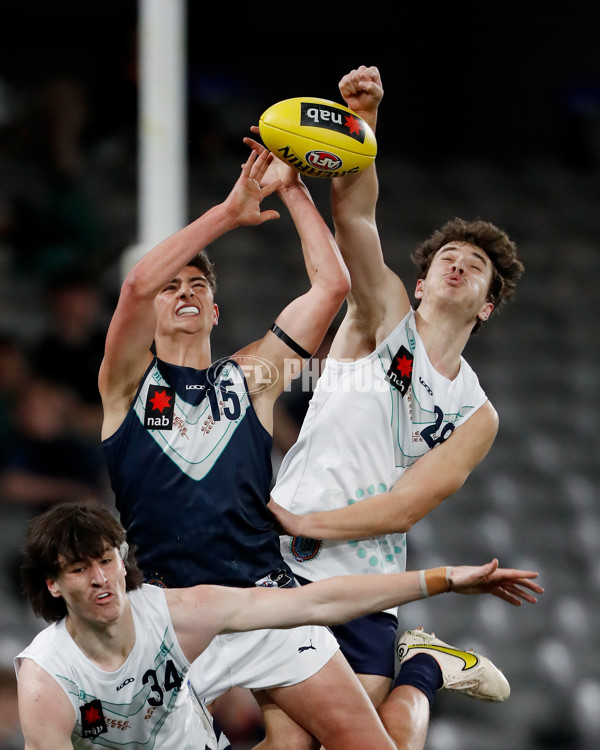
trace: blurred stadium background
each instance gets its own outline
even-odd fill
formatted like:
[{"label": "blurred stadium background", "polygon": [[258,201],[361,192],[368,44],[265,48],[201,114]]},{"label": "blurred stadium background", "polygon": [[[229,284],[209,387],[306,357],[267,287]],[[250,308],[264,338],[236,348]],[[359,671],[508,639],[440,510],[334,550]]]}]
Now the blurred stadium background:
[{"label": "blurred stadium background", "polygon": [[[106,325],[118,294],[125,252],[151,241],[162,220],[187,222],[226,196],[246,155],[242,140],[264,109],[276,100],[305,94],[337,99],[339,77],[360,64],[379,66],[386,90],[378,127],[380,184],[379,224],[388,263],[412,284],[411,250],[436,227],[453,216],[487,218],[506,229],[519,246],[526,270],[514,301],[473,338],[465,353],[500,414],[500,432],[491,452],[460,492],[409,534],[409,567],[416,568],[446,562],[477,563],[497,555],[503,565],[538,568],[546,592],[537,606],[512,609],[495,600],[448,597],[404,607],[400,625],[422,625],[456,645],[480,649],[505,670],[513,689],[507,704],[490,706],[443,693],[436,704],[427,750],[596,750],[600,733],[600,499],[599,489],[600,325],[597,284],[600,268],[600,60],[596,50],[599,10],[580,3],[550,8],[544,3],[463,4],[405,9],[332,7],[295,10],[268,1],[255,8],[211,9],[196,0],[105,0],[101,2],[22,0],[0,8],[0,509],[0,750],[22,747],[16,714],[11,658],[43,625],[30,616],[19,595],[15,571],[26,519],[61,496],[94,496],[112,505],[98,445],[99,411],[94,379]],[[230,234],[209,250],[220,276],[221,323],[214,341],[214,356],[223,356],[262,333],[279,310],[306,285],[301,252],[286,215],[274,224]],[[182,9],[182,160],[163,181],[166,217],[145,215],[140,133],[140,19],[161,4]],[[237,750],[250,747],[261,730],[242,695],[222,713]],[[328,217],[327,184],[310,181],[313,197]],[[294,393],[282,400],[282,418],[293,416]],[[276,466],[285,444],[283,436],[272,456]]]}]

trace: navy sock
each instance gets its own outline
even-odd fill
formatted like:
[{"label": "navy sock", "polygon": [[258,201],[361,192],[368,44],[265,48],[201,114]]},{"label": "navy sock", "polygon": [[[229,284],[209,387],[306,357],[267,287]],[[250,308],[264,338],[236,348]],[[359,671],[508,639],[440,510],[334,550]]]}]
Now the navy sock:
[{"label": "navy sock", "polygon": [[432,709],[433,705],[434,697],[436,691],[443,686],[443,678],[441,669],[435,658],[427,654],[419,653],[404,663],[394,681],[392,688],[393,689],[401,685],[410,685],[422,691],[426,696]]}]

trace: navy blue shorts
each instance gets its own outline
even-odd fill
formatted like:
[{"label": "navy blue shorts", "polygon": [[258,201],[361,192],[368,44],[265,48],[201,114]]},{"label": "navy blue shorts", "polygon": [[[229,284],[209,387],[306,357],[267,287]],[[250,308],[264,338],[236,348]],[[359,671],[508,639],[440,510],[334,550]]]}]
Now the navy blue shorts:
[{"label": "navy blue shorts", "polygon": [[[355,673],[360,674],[379,675],[393,678],[395,674],[395,641],[398,622],[396,616],[388,613],[376,613],[361,617],[344,624],[330,627],[338,642],[341,650]],[[303,585],[310,582],[296,575],[296,579]]]}]

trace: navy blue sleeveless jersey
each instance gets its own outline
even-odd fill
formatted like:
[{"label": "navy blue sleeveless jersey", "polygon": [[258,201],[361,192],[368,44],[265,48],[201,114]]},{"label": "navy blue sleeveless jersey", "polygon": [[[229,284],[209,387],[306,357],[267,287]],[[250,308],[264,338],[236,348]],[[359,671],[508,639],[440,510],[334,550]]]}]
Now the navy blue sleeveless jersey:
[{"label": "navy blue sleeveless jersey", "polygon": [[155,358],[145,374],[129,412],[117,431],[102,443],[118,511],[146,580],[169,587],[184,587],[204,583],[238,586],[256,585],[280,586],[290,584],[293,576],[281,557],[279,539],[267,509],[272,477],[271,451],[272,437],[260,422],[252,405],[243,371],[234,360],[219,361],[206,370],[176,366]]}]

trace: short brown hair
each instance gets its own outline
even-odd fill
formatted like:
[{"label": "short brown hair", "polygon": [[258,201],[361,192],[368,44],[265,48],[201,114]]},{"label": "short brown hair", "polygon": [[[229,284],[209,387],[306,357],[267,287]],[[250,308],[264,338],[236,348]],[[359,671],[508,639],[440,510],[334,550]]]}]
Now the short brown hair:
[{"label": "short brown hair", "polygon": [[186,264],[192,266],[200,270],[205,276],[212,292],[214,296],[217,287],[216,276],[214,265],[205,252],[201,252]]},{"label": "short brown hair", "polygon": [[[64,557],[69,562],[99,558],[103,555],[106,544],[120,549],[126,538],[125,529],[107,508],[96,503],[65,502],[54,506],[31,521],[26,535],[21,573],[22,588],[35,614],[48,622],[55,622],[67,615],[67,609],[63,598],[54,598],[47,589],[46,579],[56,580],[61,571],[59,556]],[[126,587],[128,591],[141,587],[143,576],[131,552],[126,555],[124,560],[127,572]]]},{"label": "short brown hair", "polygon": [[[517,281],[524,271],[524,266],[517,256],[517,249],[515,243],[509,239],[507,234],[492,223],[478,219],[471,221],[455,218],[437,230],[414,251],[412,259],[416,266],[419,280],[425,278],[434,256],[440,248],[451,242],[465,242],[481,248],[492,261],[493,273],[488,293],[487,300],[493,303],[495,310],[513,296]],[[478,321],[474,328],[475,331],[482,322]],[[419,299],[414,306],[418,307]]]}]

